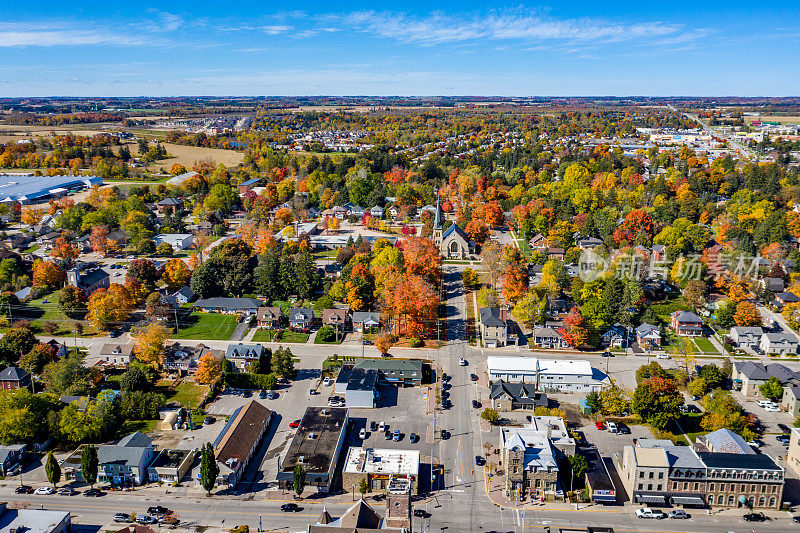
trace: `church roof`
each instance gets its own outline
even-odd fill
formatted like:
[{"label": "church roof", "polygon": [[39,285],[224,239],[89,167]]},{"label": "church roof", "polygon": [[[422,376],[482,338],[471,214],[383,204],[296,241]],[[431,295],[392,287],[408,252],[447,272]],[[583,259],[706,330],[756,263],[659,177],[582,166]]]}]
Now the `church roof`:
[{"label": "church roof", "polygon": [[449,236],[453,233],[455,233],[465,240],[465,241],[469,242],[469,238],[463,230],[454,222],[447,230],[445,230],[442,236],[442,240],[446,239]]}]

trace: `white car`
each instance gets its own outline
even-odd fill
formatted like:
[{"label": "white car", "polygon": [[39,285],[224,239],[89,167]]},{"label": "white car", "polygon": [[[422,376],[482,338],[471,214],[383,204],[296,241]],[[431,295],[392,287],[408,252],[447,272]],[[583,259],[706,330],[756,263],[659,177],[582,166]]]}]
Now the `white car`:
[{"label": "white car", "polygon": [[606,426],[609,432],[612,433],[616,433],[618,432],[618,428],[616,424],[612,421],[608,421],[607,423],[606,421]]},{"label": "white car", "polygon": [[331,385],[332,381],[333,380],[329,377],[325,377],[322,384],[326,387]]},{"label": "white car", "polygon": [[763,408],[765,408],[771,405],[775,405],[774,404],[772,401],[768,400],[758,400],[757,403],[757,405]]},{"label": "white car", "polygon": [[367,433],[365,428],[361,428],[359,432],[359,438],[360,440],[364,440],[366,439],[366,435]]},{"label": "white car", "polygon": [[378,430],[380,432],[385,432],[387,427],[384,421],[382,421],[379,423]]},{"label": "white car", "polygon": [[670,356],[666,354],[662,353],[656,356],[657,359],[666,360],[666,359],[670,359]]},{"label": "white car", "polygon": [[54,491],[52,487],[46,486],[44,487],[40,487],[35,490],[34,494],[39,495],[48,495],[53,494]]},{"label": "white car", "polygon": [[781,410],[779,406],[774,404],[764,407],[765,411],[770,412],[780,412]]},{"label": "white car", "polygon": [[649,519],[661,519],[666,518],[666,514],[659,510],[655,510],[648,508],[644,508],[635,510],[635,514],[638,518]]},{"label": "white car", "polygon": [[464,358],[460,358],[459,361],[459,365],[462,366],[467,366],[468,363],[467,362]]}]

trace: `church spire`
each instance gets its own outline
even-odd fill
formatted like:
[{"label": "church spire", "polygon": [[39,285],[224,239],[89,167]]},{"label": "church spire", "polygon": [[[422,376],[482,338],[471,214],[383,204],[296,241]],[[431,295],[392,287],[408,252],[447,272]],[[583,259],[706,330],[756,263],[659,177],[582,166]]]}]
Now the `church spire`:
[{"label": "church spire", "polygon": [[436,193],[437,195],[437,202],[436,207],[434,224],[433,229],[442,229],[442,225],[441,218],[442,218],[441,211],[439,194],[437,189]]}]

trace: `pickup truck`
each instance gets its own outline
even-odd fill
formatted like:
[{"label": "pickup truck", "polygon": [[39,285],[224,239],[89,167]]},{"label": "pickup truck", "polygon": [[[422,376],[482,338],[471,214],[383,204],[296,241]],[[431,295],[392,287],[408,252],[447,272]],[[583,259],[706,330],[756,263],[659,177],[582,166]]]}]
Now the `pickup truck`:
[{"label": "pickup truck", "polygon": [[635,511],[636,516],[641,519],[661,519],[666,518],[666,514],[659,510],[655,510],[648,508],[642,508]]}]

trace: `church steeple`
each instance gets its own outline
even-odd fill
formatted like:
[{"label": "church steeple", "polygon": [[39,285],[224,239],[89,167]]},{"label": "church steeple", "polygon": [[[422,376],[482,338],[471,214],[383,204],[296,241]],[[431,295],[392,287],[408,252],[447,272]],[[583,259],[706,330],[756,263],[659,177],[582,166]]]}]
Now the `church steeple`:
[{"label": "church steeple", "polygon": [[436,207],[434,224],[433,229],[442,229],[441,214],[440,197],[437,190],[437,200]]}]

